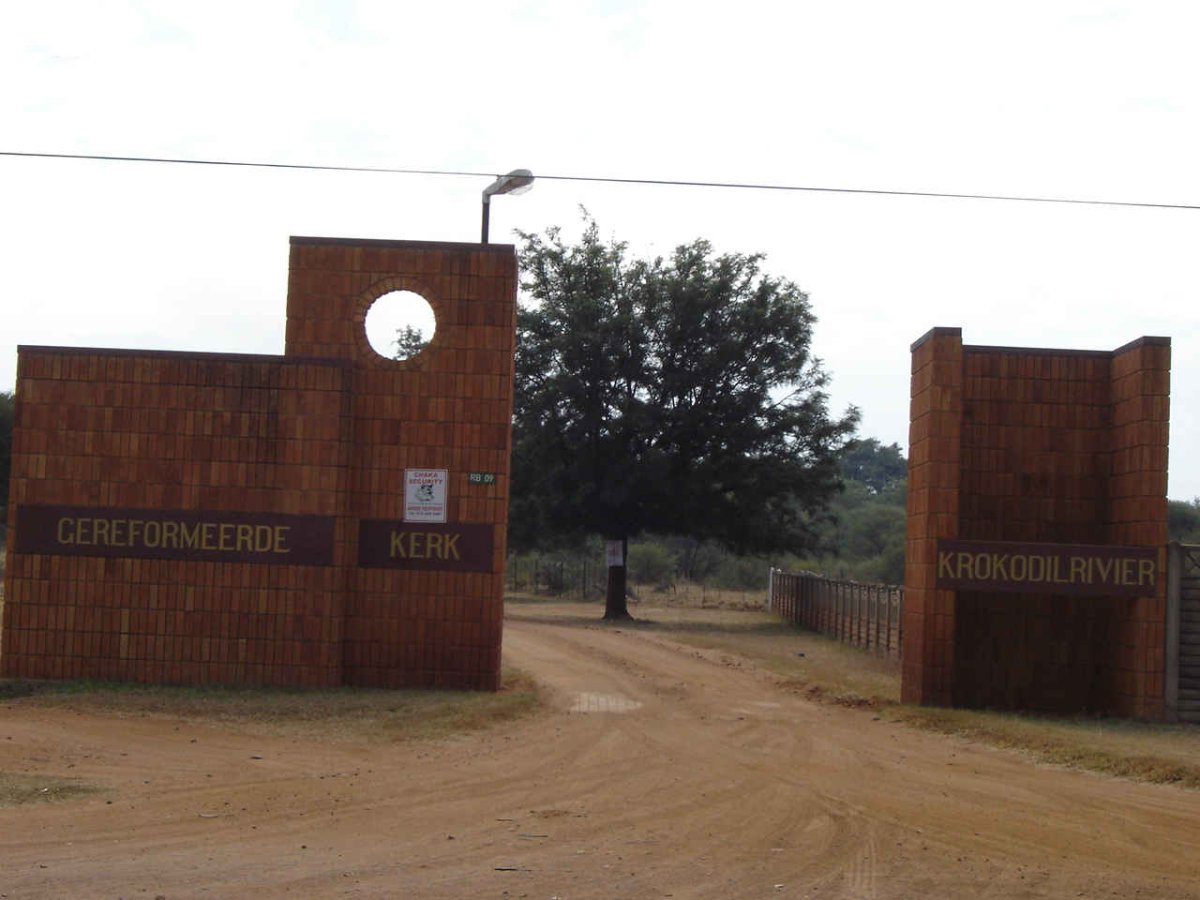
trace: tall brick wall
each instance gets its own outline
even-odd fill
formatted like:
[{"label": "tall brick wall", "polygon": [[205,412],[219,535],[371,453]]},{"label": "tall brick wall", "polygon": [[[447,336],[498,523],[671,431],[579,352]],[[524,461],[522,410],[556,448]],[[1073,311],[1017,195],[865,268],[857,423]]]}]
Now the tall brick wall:
[{"label": "tall brick wall", "polygon": [[[87,677],[150,682],[498,686],[515,322],[515,257],[511,247],[295,238],[292,247],[285,357],[20,347],[0,670],[9,677]],[[426,566],[412,571],[359,565],[361,523],[401,524],[405,468],[447,469],[448,525],[490,529],[490,560],[467,571]],[[211,521],[211,552],[203,560],[130,557],[119,548],[27,547],[35,516],[57,516],[60,538],[96,537],[76,527],[90,517],[123,524],[162,531],[152,520]],[[439,323],[434,341],[422,354],[403,363],[382,359],[367,344],[363,319],[373,300],[397,288],[415,290],[431,302]],[[266,521],[331,530],[328,560],[280,545],[277,557],[234,552],[239,535]],[[467,483],[470,471],[495,473],[492,484]]]},{"label": "tall brick wall", "polygon": [[1169,340],[1146,337],[1112,353],[963,346],[959,329],[935,329],[914,345],[913,359],[906,610],[902,695],[906,701],[942,705],[1064,711],[1105,711],[1147,718],[1161,717],[1165,579],[1160,578],[1156,596],[1138,598],[936,588],[937,539],[1080,545],[1165,546]]}]

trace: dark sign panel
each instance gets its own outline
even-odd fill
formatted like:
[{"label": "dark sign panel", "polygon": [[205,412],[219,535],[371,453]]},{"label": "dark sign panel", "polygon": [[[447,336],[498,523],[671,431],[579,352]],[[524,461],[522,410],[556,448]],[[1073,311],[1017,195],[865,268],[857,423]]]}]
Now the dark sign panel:
[{"label": "dark sign panel", "polygon": [[1042,544],[1013,542],[939,540],[937,547],[937,588],[1107,596],[1147,596],[1156,593],[1158,581],[1158,552],[1157,548],[1091,545]]},{"label": "dark sign panel", "polygon": [[287,565],[332,565],[333,559],[334,517],[235,512],[93,507],[21,505],[17,509],[15,550],[19,553],[34,554],[138,558]]},{"label": "dark sign panel", "polygon": [[493,572],[493,525],[477,523],[442,524],[380,520],[364,520],[360,522],[359,545],[359,565],[364,567],[427,570]]}]

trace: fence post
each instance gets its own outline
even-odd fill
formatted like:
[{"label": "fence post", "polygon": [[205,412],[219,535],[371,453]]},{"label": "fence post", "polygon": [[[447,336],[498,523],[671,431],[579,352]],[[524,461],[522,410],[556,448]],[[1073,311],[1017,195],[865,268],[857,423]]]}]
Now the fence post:
[{"label": "fence post", "polygon": [[861,609],[862,591],[856,586],[848,588],[852,607],[852,620],[853,630],[850,642],[852,646],[861,646],[861,624],[862,620]]},{"label": "fence post", "polygon": [[852,646],[858,646],[858,637],[857,628],[859,623],[858,608],[858,604],[859,592],[849,585],[846,587],[847,597],[847,601],[850,613],[850,620],[851,632],[849,642]]},{"label": "fence post", "polygon": [[876,654],[879,655],[880,629],[881,612],[879,608],[880,604],[879,599],[884,590],[879,588],[873,588],[874,604],[874,639],[873,648]]},{"label": "fence post", "polygon": [[870,602],[871,592],[869,588],[860,587],[856,588],[860,596],[859,637],[860,642],[859,646],[865,649],[869,648]]},{"label": "fence post", "polygon": [[853,646],[859,646],[859,626],[861,622],[860,608],[861,592],[855,587],[848,587],[847,590],[850,609],[850,615],[851,633],[849,643]]},{"label": "fence post", "polygon": [[887,604],[886,639],[885,654],[890,656],[891,652],[892,618],[892,590],[888,589],[886,598]]},{"label": "fence post", "polygon": [[878,606],[876,599],[877,591],[873,583],[866,591],[866,649],[875,649],[875,637],[874,630],[880,622]]},{"label": "fence post", "polygon": [[768,612],[772,612],[774,608],[773,603],[774,598],[775,576],[776,569],[772,565],[769,569],[768,583],[767,600],[766,608]]},{"label": "fence post", "polygon": [[827,582],[823,584],[823,588],[825,607],[825,627],[822,629],[823,633],[836,636],[836,626],[837,618],[836,614],[837,602],[837,596],[835,586],[831,583]]},{"label": "fence post", "polygon": [[858,616],[858,620],[855,633],[856,639],[856,645],[861,648],[866,646],[867,623],[867,617],[869,613],[868,602],[869,592],[860,586],[855,586],[854,591],[858,595],[856,605]]}]

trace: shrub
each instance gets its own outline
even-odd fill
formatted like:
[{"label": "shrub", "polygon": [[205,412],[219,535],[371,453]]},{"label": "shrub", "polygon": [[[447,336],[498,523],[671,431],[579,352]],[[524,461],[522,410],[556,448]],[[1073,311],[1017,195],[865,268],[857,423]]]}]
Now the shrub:
[{"label": "shrub", "polygon": [[674,582],[677,569],[675,557],[665,545],[656,541],[640,542],[630,545],[627,564],[631,581],[643,584],[666,585]]},{"label": "shrub", "polygon": [[762,558],[749,556],[738,557],[730,555],[723,558],[715,574],[713,581],[717,587],[730,590],[752,590],[765,589],[768,581],[770,564]]}]

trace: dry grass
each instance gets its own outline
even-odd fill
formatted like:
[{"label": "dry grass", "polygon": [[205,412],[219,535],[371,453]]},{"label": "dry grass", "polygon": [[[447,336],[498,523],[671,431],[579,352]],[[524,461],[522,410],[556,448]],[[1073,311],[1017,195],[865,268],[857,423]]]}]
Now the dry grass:
[{"label": "dry grass", "polygon": [[535,683],[521,672],[506,668],[502,674],[502,689],[495,693],[458,691],[358,689],[290,690],[274,688],[210,687],[173,687],[87,682],[38,682],[0,681],[0,700],[9,705],[56,708],[121,717],[157,717],[199,724],[210,724],[251,733],[287,734],[310,739],[358,742],[388,742],[441,739],[482,729],[526,714],[538,707],[539,699]]},{"label": "dry grass", "polygon": [[706,609],[724,609],[765,610],[766,590],[751,590],[715,588],[688,582],[681,582],[667,589],[650,586],[638,586],[630,602],[631,611],[635,612],[641,607],[659,609],[679,606]]},{"label": "dry grass", "polygon": [[9,807],[30,803],[59,801],[99,792],[99,787],[78,780],[39,775],[22,775],[0,772],[0,807]]},{"label": "dry grass", "polygon": [[962,737],[992,746],[1022,752],[1040,762],[1152,783],[1172,784],[1200,790],[1200,729],[1193,725],[1165,725],[1104,718],[1041,718],[1001,712],[927,708],[897,705],[883,710],[885,717],[931,731]]},{"label": "dry grass", "polygon": [[[760,609],[740,608],[736,602],[701,609],[678,603],[652,605],[646,602],[630,609],[639,621],[620,626],[655,631],[681,643],[736,654],[777,675],[782,689],[801,693],[813,700],[853,707],[865,707],[892,721],[1023,753],[1040,762],[1136,780],[1200,788],[1200,727],[1135,722],[1121,719],[1035,717],[1001,712],[914,707],[899,703],[899,665],[813,633],[798,630]],[[563,603],[509,597],[509,616],[595,624],[603,612],[600,603]]]}]

